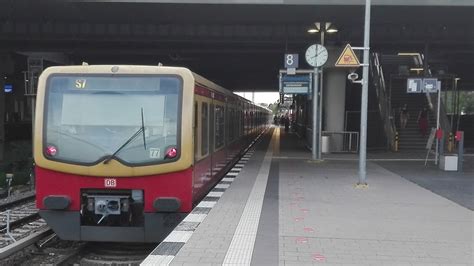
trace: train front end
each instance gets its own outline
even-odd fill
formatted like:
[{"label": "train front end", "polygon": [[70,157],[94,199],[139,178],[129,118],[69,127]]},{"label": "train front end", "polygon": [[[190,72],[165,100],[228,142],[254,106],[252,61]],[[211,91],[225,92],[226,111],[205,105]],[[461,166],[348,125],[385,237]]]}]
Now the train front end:
[{"label": "train front end", "polygon": [[183,68],[144,66],[69,66],[50,68],[44,71],[39,80],[35,121],[34,154],[36,165],[36,192],[37,206],[41,215],[60,238],[67,240],[140,242],[157,242],[162,240],[183,218],[192,208],[192,164],[192,113],[194,80],[190,71]]}]

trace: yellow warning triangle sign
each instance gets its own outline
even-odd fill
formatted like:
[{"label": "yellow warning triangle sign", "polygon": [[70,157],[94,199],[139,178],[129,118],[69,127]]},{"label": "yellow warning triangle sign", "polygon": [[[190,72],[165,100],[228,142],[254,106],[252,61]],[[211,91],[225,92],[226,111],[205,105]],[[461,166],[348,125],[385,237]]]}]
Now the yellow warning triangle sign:
[{"label": "yellow warning triangle sign", "polygon": [[336,62],[335,66],[338,67],[360,67],[360,63],[352,48],[348,43]]}]

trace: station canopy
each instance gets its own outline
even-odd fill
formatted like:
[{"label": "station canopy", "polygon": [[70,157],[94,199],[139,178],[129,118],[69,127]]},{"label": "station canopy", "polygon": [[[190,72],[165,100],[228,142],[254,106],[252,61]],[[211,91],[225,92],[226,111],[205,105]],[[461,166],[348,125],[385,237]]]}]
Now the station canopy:
[{"label": "station canopy", "polygon": [[[309,45],[320,41],[320,35],[307,33],[315,22],[330,22],[338,31],[333,34],[325,34],[326,46],[343,48],[348,42],[353,46],[362,46],[363,40],[364,0],[321,0],[317,1],[263,0],[257,5],[250,1],[155,1],[151,0],[133,1],[65,1],[5,0],[0,11],[0,52],[27,54],[31,52],[63,53],[72,63],[87,62],[91,64],[157,64],[185,66],[227,88],[238,91],[253,90],[278,90],[277,71],[283,67],[283,53],[300,53],[300,68],[310,68],[303,60],[304,51]],[[419,52],[427,58],[430,68],[460,77],[460,85],[474,90],[474,76],[470,73],[474,68],[474,2],[470,0],[373,0],[371,30],[371,51],[394,55],[405,52]]]}]

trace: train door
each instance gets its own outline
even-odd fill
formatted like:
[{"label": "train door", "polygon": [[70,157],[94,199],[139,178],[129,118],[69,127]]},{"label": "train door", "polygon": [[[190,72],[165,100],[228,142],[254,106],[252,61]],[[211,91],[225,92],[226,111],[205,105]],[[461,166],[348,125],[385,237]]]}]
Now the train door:
[{"label": "train door", "polygon": [[205,184],[210,182],[211,177],[210,173],[211,165],[211,161],[209,141],[210,141],[209,135],[210,129],[209,107],[211,100],[207,97],[199,95],[195,95],[196,99],[197,116],[196,131],[195,155],[194,174],[194,186],[193,195],[195,199],[201,198],[206,192]]},{"label": "train door", "polygon": [[193,116],[193,141],[194,159],[193,164],[195,165],[197,157],[198,157],[198,135],[199,137],[198,130],[198,123],[199,125],[198,118],[199,116],[198,102],[196,99],[194,103]]}]

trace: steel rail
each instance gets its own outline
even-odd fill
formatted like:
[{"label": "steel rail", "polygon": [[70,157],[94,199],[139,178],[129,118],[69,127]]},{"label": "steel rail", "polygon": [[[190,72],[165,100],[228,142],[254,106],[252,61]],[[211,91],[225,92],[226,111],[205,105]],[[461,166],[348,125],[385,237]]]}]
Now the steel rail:
[{"label": "steel rail", "polygon": [[29,246],[46,237],[49,235],[53,234],[52,230],[48,227],[46,225],[46,227],[38,231],[33,233],[30,235],[0,249],[0,260],[5,258],[13,254],[22,250],[26,247]]},{"label": "steel rail", "polygon": [[12,207],[23,203],[35,199],[35,193],[31,194],[33,195],[29,195],[16,199],[15,199],[12,201],[8,201],[2,204],[1,202],[0,204],[0,212],[4,211]]},{"label": "steel rail", "polygon": [[[10,222],[10,230],[17,228],[23,224],[27,223],[31,221],[36,220],[39,218],[40,218],[39,213],[33,213],[35,214],[30,214],[26,216]],[[7,226],[6,224],[4,225],[0,225],[0,231],[6,230]]]}]

